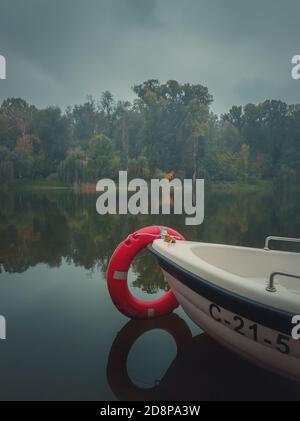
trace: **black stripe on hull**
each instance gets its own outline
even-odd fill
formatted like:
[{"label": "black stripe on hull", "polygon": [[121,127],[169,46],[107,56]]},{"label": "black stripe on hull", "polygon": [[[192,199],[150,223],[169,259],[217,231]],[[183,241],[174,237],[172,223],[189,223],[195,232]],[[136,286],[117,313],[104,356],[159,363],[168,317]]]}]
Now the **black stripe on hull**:
[{"label": "black stripe on hull", "polygon": [[290,336],[293,326],[291,321],[294,314],[286,311],[277,309],[252,300],[218,286],[200,277],[177,264],[157,251],[152,246],[148,246],[149,250],[155,255],[158,260],[160,267],[164,270],[196,293],[209,300],[234,313],[244,317],[257,323]]}]

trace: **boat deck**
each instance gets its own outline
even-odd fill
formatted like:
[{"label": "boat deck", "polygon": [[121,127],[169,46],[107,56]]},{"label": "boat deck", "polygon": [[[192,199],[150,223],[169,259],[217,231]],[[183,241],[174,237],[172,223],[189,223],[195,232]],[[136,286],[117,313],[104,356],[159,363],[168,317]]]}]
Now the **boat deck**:
[{"label": "boat deck", "polygon": [[[264,304],[291,311],[300,315],[300,279],[282,275],[281,273],[300,276],[300,262],[299,253],[295,253],[225,245],[184,241],[178,241],[174,245],[167,244],[162,240],[156,240],[153,244],[153,248],[159,253],[178,265],[215,285]],[[267,291],[271,275],[279,273],[274,278],[275,292]]]}]

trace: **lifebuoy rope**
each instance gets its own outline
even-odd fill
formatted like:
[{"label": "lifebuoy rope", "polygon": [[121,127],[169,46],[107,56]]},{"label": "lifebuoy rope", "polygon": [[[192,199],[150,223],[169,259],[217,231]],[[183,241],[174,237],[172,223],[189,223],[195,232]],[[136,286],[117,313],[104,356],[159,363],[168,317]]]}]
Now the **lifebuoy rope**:
[{"label": "lifebuoy rope", "polygon": [[[133,237],[134,238],[138,236],[149,236],[153,237],[157,239],[164,239],[164,235],[160,234],[141,233],[140,233],[133,233],[128,235],[125,241]],[[174,235],[169,235],[172,237],[178,240],[182,240],[182,238],[178,236]]]}]

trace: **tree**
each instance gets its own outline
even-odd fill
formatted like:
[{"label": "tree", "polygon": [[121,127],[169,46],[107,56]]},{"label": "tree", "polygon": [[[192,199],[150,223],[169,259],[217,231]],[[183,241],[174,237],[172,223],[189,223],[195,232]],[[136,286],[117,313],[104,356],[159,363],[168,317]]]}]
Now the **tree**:
[{"label": "tree", "polygon": [[9,121],[8,118],[3,115],[0,114],[0,145],[4,146],[11,149],[14,147],[14,143],[13,138],[11,131],[11,126]]},{"label": "tree", "polygon": [[86,155],[83,150],[79,148],[75,148],[69,152],[65,160],[61,162],[58,170],[58,174],[60,179],[68,184],[80,183],[88,181],[87,170],[87,160]]},{"label": "tree", "polygon": [[11,154],[8,148],[0,145],[0,188],[4,186],[12,183],[14,179],[14,170],[13,165],[11,161]]},{"label": "tree", "polygon": [[65,158],[66,152],[69,144],[70,134],[70,129],[68,123],[67,117],[61,113],[61,110],[57,107],[49,107],[43,110],[40,110],[36,113],[33,125],[35,131],[40,141],[41,151],[44,155],[46,159],[57,162]]},{"label": "tree", "polygon": [[172,169],[176,170],[183,169],[190,174],[190,162],[193,162],[192,174],[196,172],[198,159],[199,148],[198,141],[204,134],[207,128],[207,122],[209,114],[209,106],[212,100],[207,88],[201,85],[180,84],[172,79],[165,84],[160,84],[159,80],[153,79],[134,86],[133,90],[139,96],[136,105],[144,118],[143,138],[144,152],[149,158],[151,169],[160,168]]},{"label": "tree", "polygon": [[110,91],[106,91],[102,93],[101,100],[101,105],[104,112],[109,119],[113,111],[114,101],[113,95],[112,95]]},{"label": "tree", "polygon": [[110,91],[104,91],[99,100],[88,97],[86,101],[63,112],[57,107],[38,109],[20,98],[7,98],[0,107],[0,162],[2,183],[17,178],[42,178],[59,176],[66,183],[96,181],[101,177],[116,177],[119,170],[128,170],[130,176],[147,178],[159,176],[163,177],[168,172],[173,170],[178,177],[202,177],[214,181],[225,181],[242,180],[247,182],[262,179],[280,179],[299,184],[300,174],[300,104],[290,105],[278,100],[267,100],[259,104],[233,105],[228,112],[219,117],[210,111],[212,97],[206,87],[200,84],[180,83],[174,79],[163,83],[154,78],[132,87],[136,97],[132,104],[126,101],[115,101]]},{"label": "tree", "polygon": [[97,135],[90,140],[88,144],[88,167],[89,177],[93,178],[95,183],[99,178],[112,177],[116,175],[112,173],[112,162],[114,158],[114,148],[112,143],[110,139],[104,135]]},{"label": "tree", "polygon": [[26,101],[20,98],[9,98],[4,100],[1,106],[0,111],[0,115],[2,119],[2,125],[5,124],[5,130],[6,142],[7,146],[11,149],[15,146],[18,139],[21,138],[25,138],[30,132],[32,121],[34,116],[36,112],[36,108],[34,106],[30,106]]},{"label": "tree", "polygon": [[227,114],[222,115],[222,117],[223,121],[227,121],[229,122],[241,132],[244,123],[243,112],[243,107],[241,106],[233,106],[229,111]]},{"label": "tree", "polygon": [[94,100],[90,99],[90,100],[81,105],[75,105],[71,113],[72,118],[74,127],[74,134],[77,139],[86,141],[96,134],[97,124],[97,113]]},{"label": "tree", "polygon": [[14,169],[15,178],[19,179],[30,178],[31,178],[33,169],[34,161],[32,154],[27,150],[22,148],[17,148],[12,152],[11,157],[11,159],[13,163]]},{"label": "tree", "polygon": [[249,157],[250,155],[249,150],[250,150],[249,145],[245,144],[244,143],[241,147],[241,151],[240,154],[241,156],[242,170],[244,181],[246,181],[248,180],[249,170]]}]

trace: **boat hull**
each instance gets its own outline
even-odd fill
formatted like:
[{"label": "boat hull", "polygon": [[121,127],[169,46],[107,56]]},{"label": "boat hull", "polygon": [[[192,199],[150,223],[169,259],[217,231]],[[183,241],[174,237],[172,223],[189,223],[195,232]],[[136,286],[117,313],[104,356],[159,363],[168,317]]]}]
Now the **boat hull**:
[{"label": "boat hull", "polygon": [[234,352],[262,367],[296,381],[300,381],[300,341],[294,340],[291,336],[293,326],[291,322],[293,314],[268,307],[236,295],[200,278],[177,265],[152,249],[158,260],[167,281],[187,315],[202,329],[217,341]]},{"label": "boat hull", "polygon": [[[200,296],[184,285],[171,275],[164,271],[166,279],[170,286],[173,290],[179,302],[186,313],[198,326],[217,341],[234,352],[258,365],[296,381],[300,381],[300,359],[299,350],[296,341],[276,330],[272,329],[236,314]],[[287,354],[286,345],[290,348]],[[257,332],[257,339],[255,339],[255,332]]]}]

